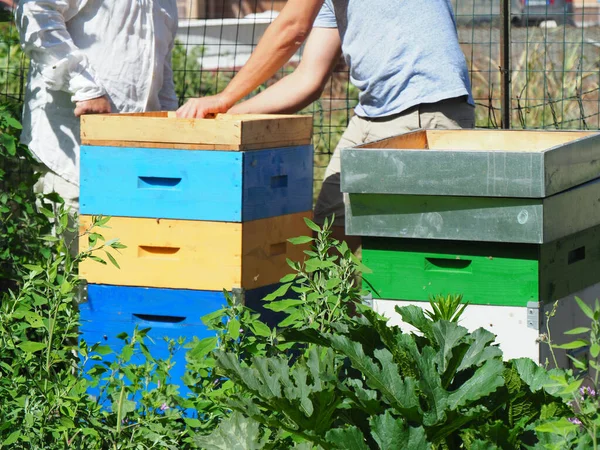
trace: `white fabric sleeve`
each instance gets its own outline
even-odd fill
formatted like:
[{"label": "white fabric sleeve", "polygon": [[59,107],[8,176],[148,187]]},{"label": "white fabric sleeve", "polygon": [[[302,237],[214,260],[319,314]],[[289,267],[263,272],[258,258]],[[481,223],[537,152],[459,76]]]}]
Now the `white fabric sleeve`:
[{"label": "white fabric sleeve", "polygon": [[172,66],[172,56],[174,44],[174,40],[170,46],[165,59],[164,66],[163,83],[159,93],[159,99],[162,111],[173,111],[178,109],[178,100],[175,89]]},{"label": "white fabric sleeve", "polygon": [[76,46],[66,27],[66,20],[76,14],[79,9],[87,0],[21,0],[16,10],[16,22],[24,52],[31,58],[33,69],[39,71],[49,90],[62,90],[72,94],[71,100],[75,102],[87,100],[103,96],[107,93],[101,85],[96,81],[94,73],[83,51]]},{"label": "white fabric sleeve", "polygon": [[315,20],[313,27],[318,28],[337,28],[337,22],[335,12],[332,8],[332,6],[329,1],[325,0],[319,13]]}]

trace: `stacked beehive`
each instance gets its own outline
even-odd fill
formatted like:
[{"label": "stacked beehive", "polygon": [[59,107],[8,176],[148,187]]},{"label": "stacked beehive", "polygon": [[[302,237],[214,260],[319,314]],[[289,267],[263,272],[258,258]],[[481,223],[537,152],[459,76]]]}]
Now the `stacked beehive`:
[{"label": "stacked beehive", "polygon": [[539,342],[545,312],[553,300],[562,299],[554,329],[556,338],[577,321],[577,305],[567,299],[578,293],[591,300],[596,297],[600,274],[600,135],[586,132],[492,131],[480,130],[423,130],[342,151],[342,190],[349,195],[346,207],[346,232],[363,237],[363,263],[374,272],[365,276],[365,287],[372,293],[375,309],[400,321],[394,310],[397,305],[416,304],[424,307],[432,294],[462,294],[469,304],[463,323],[469,328],[486,327],[498,335],[498,340],[507,357],[525,356],[544,361],[544,348]]},{"label": "stacked beehive", "polygon": [[[136,325],[150,328],[152,355],[165,358],[168,350],[163,337],[205,337],[211,335],[199,318],[225,305],[223,288],[243,297],[249,306],[260,306],[260,301],[289,270],[286,259],[301,260],[303,249],[287,242],[288,238],[307,234],[303,218],[311,215],[313,175],[312,118],[297,116],[243,116],[221,115],[214,119],[190,120],[174,118],[166,113],[88,116],[82,118],[80,223],[82,232],[89,228],[95,215],[111,216],[108,227],[98,230],[106,240],[118,239],[127,246],[116,259],[121,269],[89,260],[80,265],[80,276],[88,281],[87,302],[81,306],[83,338],[89,343],[101,342],[118,348],[121,342],[114,337],[121,332],[131,333]],[[180,351],[173,374],[175,384],[184,373],[185,358]],[[79,247],[88,248],[88,241],[85,235]]]}]

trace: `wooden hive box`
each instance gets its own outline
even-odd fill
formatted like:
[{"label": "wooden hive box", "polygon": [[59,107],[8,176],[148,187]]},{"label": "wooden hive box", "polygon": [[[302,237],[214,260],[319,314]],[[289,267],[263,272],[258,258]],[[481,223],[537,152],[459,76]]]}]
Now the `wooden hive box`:
[{"label": "wooden hive box", "polygon": [[346,204],[346,231],[349,235],[527,243],[545,243],[600,224],[600,211],[597,200],[600,196],[600,134],[591,132],[570,132],[475,130],[421,130],[342,151],[341,189],[349,195]]},{"label": "wooden hive box", "polygon": [[[218,291],[235,288],[254,289],[276,283],[290,271],[286,258],[296,261],[303,260],[305,247],[292,245],[287,239],[308,234],[304,219],[311,216],[311,211],[297,213],[242,223],[232,223],[162,219],[112,217],[108,223],[100,232],[106,240],[119,239],[127,248],[120,251],[120,255],[115,255],[120,268],[115,267],[111,264],[103,265],[89,259],[79,265],[80,276],[89,283],[96,284]],[[93,222],[93,216],[80,216],[80,249],[87,249],[90,245],[84,232],[90,228]]]},{"label": "wooden hive box", "polygon": [[[87,294],[79,307],[81,315],[80,337],[90,346],[97,343],[109,346],[114,353],[101,355],[104,362],[112,362],[124,345],[124,341],[116,337],[126,332],[130,338],[136,329],[148,329],[145,343],[153,357],[166,359],[170,357],[168,340],[178,341],[181,337],[185,342],[183,347],[174,354],[172,360],[175,364],[170,372],[170,383],[179,385],[180,395],[185,396],[190,392],[182,380],[185,375],[187,345],[197,339],[216,337],[216,332],[207,328],[202,319],[205,315],[213,313],[225,307],[228,303],[223,291],[209,291],[134,287],[88,284]],[[256,311],[269,313],[267,319],[274,317],[274,312],[261,309],[264,297],[279,288],[278,284],[252,290],[234,290],[228,294]],[[133,356],[132,363],[144,363],[142,352]],[[89,389],[91,395],[99,395],[99,388]]]},{"label": "wooden hive box", "polygon": [[[216,336],[215,331],[209,330],[201,320],[203,316],[221,309],[226,303],[223,292],[214,292],[160,289],[114,286],[87,285],[87,298],[80,305],[81,318],[80,337],[90,346],[96,343],[110,347],[113,353],[101,355],[104,363],[111,363],[124,346],[124,341],[116,337],[125,332],[131,338],[136,327],[140,330],[151,328],[146,334],[145,344],[154,358],[166,359],[170,357],[169,344],[166,339],[177,342],[179,338],[185,339],[185,343],[190,343],[195,338],[201,339]],[[186,365],[185,349],[181,348],[172,357],[173,366],[170,372],[170,383],[180,386],[179,392],[184,396],[190,391],[183,383]],[[140,364],[146,362],[143,354],[139,352],[133,355],[129,363]],[[89,395],[97,395],[101,392],[99,387],[88,389]]]},{"label": "wooden hive box", "polygon": [[546,244],[517,244],[414,239],[364,238],[362,252],[363,263],[374,273],[364,274],[365,287],[376,299],[427,301],[432,295],[460,293],[469,304],[513,306],[525,307],[531,302],[551,302],[600,282],[600,225]]},{"label": "wooden hive box", "polygon": [[186,119],[176,118],[173,112],[151,112],[146,113],[87,115],[81,117],[81,141],[83,145],[129,147],[168,148],[191,150],[221,150],[238,151],[306,145],[310,144],[312,137],[312,116],[288,115],[241,115],[221,114],[209,119]]},{"label": "wooden hive box", "polygon": [[[294,116],[277,116],[270,118],[251,116],[219,116],[215,119],[183,120],[160,116],[149,116],[113,115],[82,118],[81,178],[80,213],[86,215],[97,215],[235,222],[249,221],[310,210],[312,206],[313,168],[313,148],[310,144],[312,122],[310,118]],[[253,133],[247,133],[248,125],[253,123]],[[160,129],[160,134],[152,133]]]}]

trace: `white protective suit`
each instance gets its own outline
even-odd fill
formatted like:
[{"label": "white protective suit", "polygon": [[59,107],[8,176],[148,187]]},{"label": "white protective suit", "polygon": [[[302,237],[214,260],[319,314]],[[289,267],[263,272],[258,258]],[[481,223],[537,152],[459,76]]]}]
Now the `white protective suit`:
[{"label": "white protective suit", "polygon": [[75,102],[96,98],[106,94],[109,98],[113,112],[135,112],[176,109],[178,105],[175,93],[171,65],[171,55],[177,29],[177,13],[176,0],[20,0],[15,15],[24,51],[32,58],[25,100],[22,140],[45,166],[72,185],[79,186],[79,119],[74,116]]}]

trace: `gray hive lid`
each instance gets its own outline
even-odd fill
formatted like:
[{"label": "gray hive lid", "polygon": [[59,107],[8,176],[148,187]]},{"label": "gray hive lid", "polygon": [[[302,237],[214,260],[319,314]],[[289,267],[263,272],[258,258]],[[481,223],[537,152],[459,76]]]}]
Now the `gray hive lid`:
[{"label": "gray hive lid", "polygon": [[533,198],[544,198],[600,177],[600,133],[585,131],[474,130],[420,130],[353,148],[343,149],[341,155],[341,188],[343,192],[353,193],[471,196]]}]

